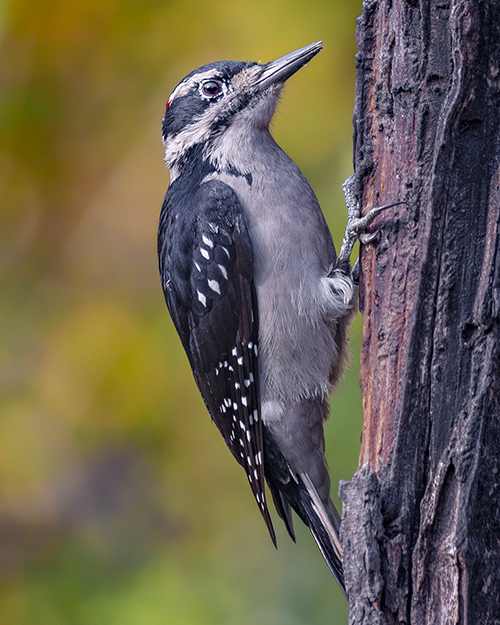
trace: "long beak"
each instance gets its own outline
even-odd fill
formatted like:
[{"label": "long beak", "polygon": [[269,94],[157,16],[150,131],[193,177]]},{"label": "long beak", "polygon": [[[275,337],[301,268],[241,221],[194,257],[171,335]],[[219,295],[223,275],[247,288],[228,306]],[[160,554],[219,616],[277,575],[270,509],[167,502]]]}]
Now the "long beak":
[{"label": "long beak", "polygon": [[262,73],[254,84],[260,90],[264,90],[275,84],[282,84],[321,51],[323,47],[322,41],[318,41],[288,54],[274,61],[269,62],[265,65]]}]

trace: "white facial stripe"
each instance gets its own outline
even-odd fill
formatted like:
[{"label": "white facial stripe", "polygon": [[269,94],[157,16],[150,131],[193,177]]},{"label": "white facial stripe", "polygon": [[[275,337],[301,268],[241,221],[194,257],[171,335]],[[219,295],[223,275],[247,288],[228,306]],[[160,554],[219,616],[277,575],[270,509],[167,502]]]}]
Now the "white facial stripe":
[{"label": "white facial stripe", "polygon": [[183,130],[177,135],[163,140],[165,151],[165,162],[170,168],[179,155],[184,153],[189,147],[205,141],[210,137],[212,125],[220,116],[221,112],[227,109],[228,103],[227,97],[214,103],[197,119]]},{"label": "white facial stripe", "polygon": [[218,73],[216,69],[212,69],[205,72],[198,73],[191,77],[187,82],[183,82],[178,85],[174,90],[170,96],[168,101],[170,105],[176,98],[181,97],[186,95],[195,87],[204,80],[209,78],[218,77]]},{"label": "white facial stripe", "polygon": [[168,100],[169,105],[173,102],[175,98],[185,96],[191,90],[192,86],[192,81],[187,81],[189,82],[184,82],[179,84],[174,90],[171,94]]}]

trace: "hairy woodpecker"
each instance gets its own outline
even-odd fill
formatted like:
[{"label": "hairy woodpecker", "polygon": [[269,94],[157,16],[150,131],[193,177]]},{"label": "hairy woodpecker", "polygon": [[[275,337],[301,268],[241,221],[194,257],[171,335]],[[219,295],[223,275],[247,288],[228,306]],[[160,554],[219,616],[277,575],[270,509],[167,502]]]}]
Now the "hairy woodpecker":
[{"label": "hairy woodpecker", "polygon": [[357,207],[351,207],[345,239],[338,257],[320,206],[306,178],[272,138],[268,128],[285,81],[323,49],[319,41],[264,65],[251,62],[221,61],[198,68],[183,79],[169,97],[161,130],[170,180],[160,216],[158,243],[160,272],[167,306],[190,362],[195,379],[208,410],[233,455],[244,470],[275,545],[276,539],[266,501],[265,481],[291,538],[295,540],[291,512],[292,508],[311,531],[331,571],[345,593],[339,532],[340,518],[330,496],[330,480],[324,456],[323,422],[329,413],[328,396],[342,374],[347,348],[346,330],[357,310],[357,294],[349,263],[353,243],[379,209],[360,219]]}]

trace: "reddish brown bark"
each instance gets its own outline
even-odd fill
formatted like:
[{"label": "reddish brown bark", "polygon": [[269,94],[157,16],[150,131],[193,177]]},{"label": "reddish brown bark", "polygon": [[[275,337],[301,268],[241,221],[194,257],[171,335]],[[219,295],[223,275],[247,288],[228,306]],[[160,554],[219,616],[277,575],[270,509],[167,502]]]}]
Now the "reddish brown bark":
[{"label": "reddish brown bark", "polygon": [[364,421],[359,468],[352,481],[341,486],[344,509],[343,537],[350,623],[500,623],[500,263],[498,227],[500,216],[500,4],[496,0],[439,2],[428,0],[365,0],[359,23],[355,120],[355,169],[364,208],[405,199],[408,206],[390,209],[377,219],[382,232],[376,244],[363,247],[360,301],[364,324],[360,379],[363,393]]}]

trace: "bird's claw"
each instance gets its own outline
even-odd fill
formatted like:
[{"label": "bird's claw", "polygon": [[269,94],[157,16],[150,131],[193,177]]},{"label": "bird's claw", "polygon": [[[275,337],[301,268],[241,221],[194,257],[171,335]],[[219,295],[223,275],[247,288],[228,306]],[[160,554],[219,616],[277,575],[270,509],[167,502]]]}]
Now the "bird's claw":
[{"label": "bird's claw", "polygon": [[406,202],[397,202],[373,208],[364,216],[360,218],[360,210],[359,203],[354,193],[354,188],[355,176],[353,173],[349,178],[345,180],[342,186],[344,192],[348,215],[346,228],[339,254],[339,260],[345,260],[349,261],[354,244],[359,239],[361,243],[366,244],[371,242],[379,234],[378,230],[373,233],[366,233],[365,231],[372,223],[380,212],[388,208]]}]

